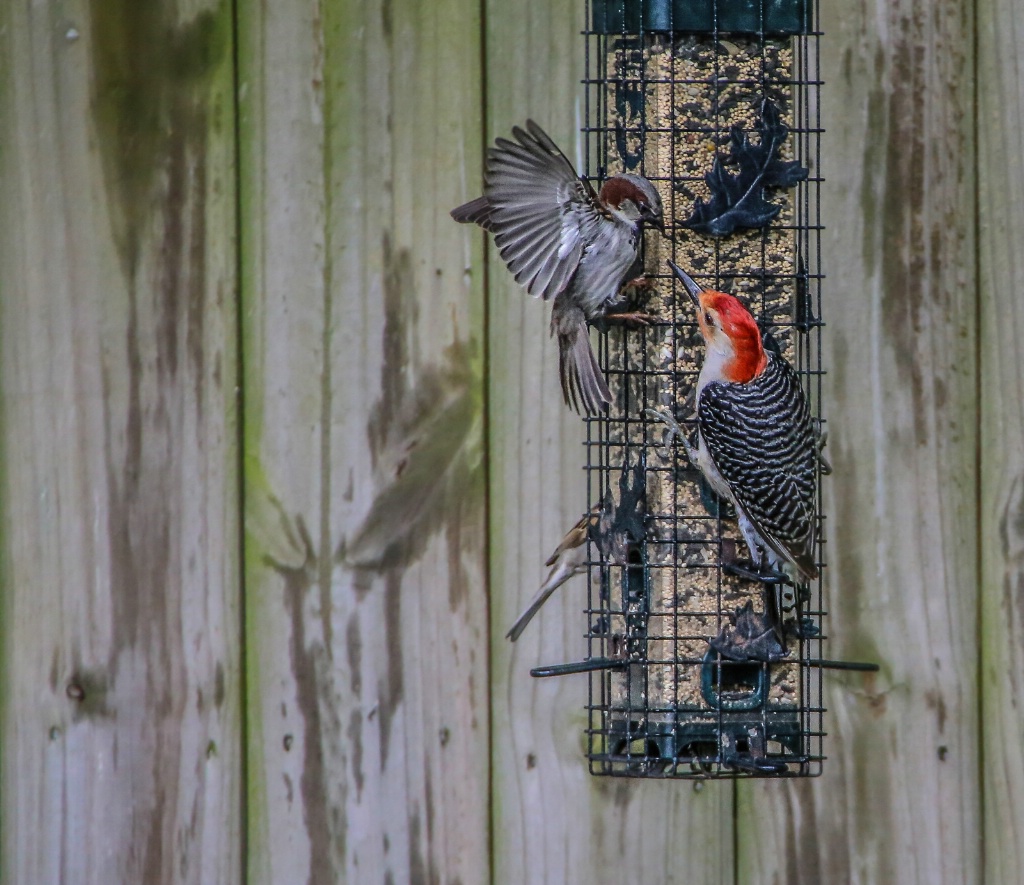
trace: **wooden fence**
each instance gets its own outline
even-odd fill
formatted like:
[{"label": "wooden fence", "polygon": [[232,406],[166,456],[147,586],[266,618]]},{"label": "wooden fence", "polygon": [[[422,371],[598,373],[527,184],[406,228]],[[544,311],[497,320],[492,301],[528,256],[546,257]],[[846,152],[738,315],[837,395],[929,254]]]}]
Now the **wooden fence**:
[{"label": "wooden fence", "polygon": [[382,0],[326,2],[9,0],[0,5],[0,362],[2,473],[2,873],[5,883],[492,883],[990,884],[1019,882],[1024,856],[1024,524],[1024,71],[1024,13],[1014,0],[823,0],[827,407],[834,474],[827,482],[831,656],[881,661],[880,674],[830,676],[826,773],[810,782],[640,782],[590,777],[583,757],[585,678],[531,681],[529,667],[581,656],[580,595],[569,588],[513,648],[502,635],[543,574],[540,562],[583,508],[581,422],[561,406],[546,308],[523,295],[473,231],[450,222],[448,209],[479,191],[484,143],[531,115],[569,145],[580,122],[583,0]]}]

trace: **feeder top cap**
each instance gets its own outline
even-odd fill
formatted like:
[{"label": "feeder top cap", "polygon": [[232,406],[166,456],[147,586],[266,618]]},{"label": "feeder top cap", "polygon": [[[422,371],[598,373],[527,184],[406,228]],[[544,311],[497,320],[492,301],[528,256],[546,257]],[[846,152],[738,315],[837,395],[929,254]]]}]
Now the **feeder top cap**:
[{"label": "feeder top cap", "polygon": [[591,29],[593,33],[627,36],[649,33],[682,33],[718,35],[727,33],[778,36],[808,34],[812,31],[812,0],[591,0]]}]

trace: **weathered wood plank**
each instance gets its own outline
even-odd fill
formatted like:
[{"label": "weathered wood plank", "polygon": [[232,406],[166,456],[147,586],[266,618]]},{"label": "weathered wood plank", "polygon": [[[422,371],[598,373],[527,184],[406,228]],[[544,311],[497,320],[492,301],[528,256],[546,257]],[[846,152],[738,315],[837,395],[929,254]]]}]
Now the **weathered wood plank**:
[{"label": "weathered wood plank", "polygon": [[825,483],[828,520],[828,597],[831,657],[880,661],[878,677],[828,675],[827,760],[822,779],[807,784],[744,784],[739,807],[740,880],[752,883],[975,883],[981,876],[978,718],[976,405],[972,95],[972,5],[961,0],[900,0],[861,5],[823,1],[824,206],[828,370],[825,401],[833,475]]},{"label": "weathered wood plank", "polygon": [[205,2],[145,4],[12,2],[0,6],[0,125],[0,378],[4,467],[2,506],[3,586],[2,879],[14,883],[236,883],[241,881],[241,706],[236,413],[235,193],[230,5]]},{"label": "weathered wood plank", "polygon": [[469,0],[241,5],[246,496],[250,739],[250,878],[252,882],[483,882],[488,880],[488,765],[487,600],[484,574],[483,309],[480,246],[449,220],[447,212],[480,174],[480,7]]},{"label": "weathered wood plank", "polygon": [[[546,575],[542,563],[586,506],[582,421],[563,406],[557,374],[557,345],[548,336],[549,307],[524,294],[490,246],[489,285],[491,518],[494,880],[501,883],[686,882],[732,883],[732,784],[712,784],[697,792],[691,784],[599,778],[589,775],[585,753],[586,676],[537,681],[528,676],[531,666],[581,659],[585,654],[586,578],[576,577],[557,592],[513,647],[503,636]],[[487,3],[488,141],[530,117],[537,120],[574,160],[583,113],[581,78],[584,72],[583,0],[560,0],[542,4]],[[473,181],[465,196],[478,195],[480,182]]]},{"label": "weathered wood plank", "polygon": [[982,609],[983,770],[985,883],[1015,881],[1024,865],[1024,719],[1021,710],[1021,686],[1024,682],[1024,405],[1024,258],[1021,254],[1024,231],[1024,79],[1020,51],[1024,35],[1024,9],[1008,0],[984,0],[978,3],[978,108],[980,308],[980,379],[982,492],[980,534]]}]

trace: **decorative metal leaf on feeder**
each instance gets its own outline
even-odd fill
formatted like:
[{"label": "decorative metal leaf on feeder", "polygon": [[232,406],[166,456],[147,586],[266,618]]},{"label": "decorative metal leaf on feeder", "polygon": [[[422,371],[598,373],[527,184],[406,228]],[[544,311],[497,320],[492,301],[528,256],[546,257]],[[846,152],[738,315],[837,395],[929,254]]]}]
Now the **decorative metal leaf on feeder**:
[{"label": "decorative metal leaf on feeder", "polygon": [[789,653],[779,641],[774,625],[768,616],[754,611],[752,601],[748,599],[745,604],[729,615],[730,624],[723,624],[718,636],[708,642],[711,649],[731,661],[745,661],[776,662],[786,657]]},{"label": "decorative metal leaf on feeder", "polygon": [[594,539],[602,555],[614,564],[625,565],[628,559],[628,547],[643,542],[646,531],[646,498],[645,465],[641,459],[633,467],[625,466],[619,478],[619,500],[616,505],[610,492],[603,498],[602,510],[594,535]]},{"label": "decorative metal leaf on feeder", "polygon": [[[767,226],[783,208],[765,197],[765,188],[791,188],[807,178],[808,170],[797,161],[786,161],[779,159],[780,150],[789,132],[776,106],[769,99],[763,99],[757,130],[761,139],[754,144],[740,126],[734,126],[730,133],[730,155],[724,160],[718,155],[705,179],[711,191],[710,200],[696,199],[691,217],[682,224],[693,230],[719,237],[727,236],[739,228],[758,228]],[[726,165],[735,165],[739,169],[735,174],[727,171]]]},{"label": "decorative metal leaf on feeder", "polygon": [[[736,557],[742,539],[732,507],[717,498],[690,456],[700,363],[683,291],[659,285],[650,306],[659,319],[635,334],[619,335],[597,324],[599,361],[613,395],[609,410],[586,424],[587,489],[604,498],[590,553],[585,656],[573,663],[532,671],[538,676],[588,671],[587,754],[593,774],[635,777],[724,777],[807,776],[821,773],[825,747],[823,668],[836,665],[824,657],[824,598],[821,578],[796,584],[781,571]],[[673,222],[694,232],[670,241],[649,237],[643,262],[649,271],[669,257],[715,287],[738,288],[750,303],[766,353],[783,354],[798,376],[815,423],[823,417],[820,285],[822,278],[820,180],[805,169],[820,152],[820,59],[813,4],[803,0],[589,0],[583,171],[598,180],[627,170],[644,176],[674,200]],[[812,480],[817,487],[821,437],[814,423]],[[819,535],[813,561],[823,568],[826,550]],[[705,152],[710,133],[717,152]]]},{"label": "decorative metal leaf on feeder", "polygon": [[820,322],[813,312],[813,307],[809,283],[809,277],[802,254],[798,253],[796,281],[796,305],[795,326],[800,332],[805,333]]}]

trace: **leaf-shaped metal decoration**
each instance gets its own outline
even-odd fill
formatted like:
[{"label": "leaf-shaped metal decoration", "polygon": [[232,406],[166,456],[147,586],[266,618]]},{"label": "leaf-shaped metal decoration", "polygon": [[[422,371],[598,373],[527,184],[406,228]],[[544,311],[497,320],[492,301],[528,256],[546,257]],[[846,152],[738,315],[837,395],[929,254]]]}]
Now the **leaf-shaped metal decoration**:
[{"label": "leaf-shaped metal decoration", "polygon": [[821,321],[814,315],[812,299],[809,284],[809,275],[802,254],[798,252],[798,263],[796,279],[796,305],[795,326],[801,332],[805,333],[815,326],[821,325]]},{"label": "leaf-shaped metal decoration", "polygon": [[[728,158],[717,156],[711,170],[704,176],[712,195],[707,202],[699,198],[695,201],[693,213],[682,225],[693,230],[719,237],[727,236],[738,228],[763,228],[778,215],[783,206],[766,199],[765,188],[790,188],[807,178],[808,170],[797,161],[784,161],[779,159],[780,150],[789,132],[776,106],[769,99],[763,99],[757,128],[760,138],[755,144],[739,125],[731,128]],[[726,170],[728,165],[738,167],[735,173]]]}]

